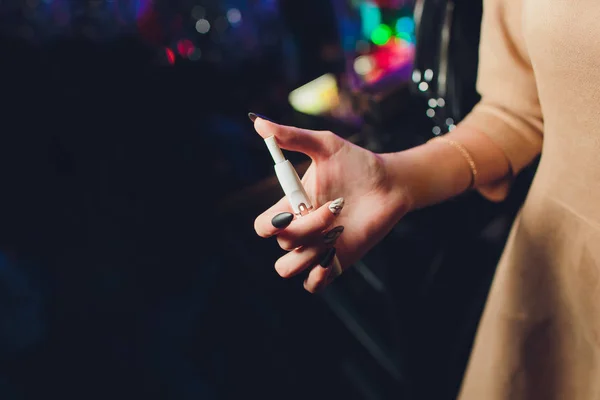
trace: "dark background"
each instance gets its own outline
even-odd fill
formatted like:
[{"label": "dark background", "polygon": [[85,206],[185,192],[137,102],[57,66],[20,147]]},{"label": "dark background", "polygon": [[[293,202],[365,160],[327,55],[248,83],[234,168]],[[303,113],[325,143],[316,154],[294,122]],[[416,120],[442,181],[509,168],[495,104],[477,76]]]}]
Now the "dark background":
[{"label": "dark background", "polygon": [[[282,252],[273,240],[260,240],[253,231],[253,219],[282,195],[274,182],[271,160],[246,115],[251,110],[281,122],[316,129],[329,129],[359,144],[383,151],[400,150],[426,141],[434,123],[425,117],[426,99],[402,88],[391,118],[375,105],[347,120],[304,115],[293,110],[286,99],[289,91],[327,72],[343,76],[347,66],[336,20],[341,2],[309,1],[166,2],[132,1],[4,1],[0,5],[0,399],[41,399],[49,396],[66,399],[234,399],[250,397],[286,399],[451,399],[456,394],[489,284],[511,222],[528,187],[528,174],[521,178],[507,203],[490,204],[474,193],[410,215],[366,257],[321,295],[310,295],[302,289],[302,277],[286,281],[279,278],[272,267]],[[243,18],[239,30],[225,28],[220,36],[197,36],[190,18],[199,3],[213,24],[229,7],[238,6]],[[179,54],[177,44],[189,37],[202,53],[193,61]],[[290,158],[302,170],[305,158],[291,153]]]}]

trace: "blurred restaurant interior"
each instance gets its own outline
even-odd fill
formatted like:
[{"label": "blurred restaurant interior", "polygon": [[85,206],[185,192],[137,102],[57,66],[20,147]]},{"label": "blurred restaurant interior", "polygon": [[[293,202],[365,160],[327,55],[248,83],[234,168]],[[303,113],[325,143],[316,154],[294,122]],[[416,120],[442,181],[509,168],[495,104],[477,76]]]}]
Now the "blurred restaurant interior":
[{"label": "blurred restaurant interior", "polygon": [[[478,100],[475,86],[482,1],[435,0],[1,0],[0,5],[0,179],[0,399],[9,399],[230,399],[455,399],[494,271],[511,224],[527,192],[535,165],[520,175],[508,200],[492,204],[474,192],[406,216],[378,246],[323,292],[313,296],[302,288],[302,277],[283,280],[272,267],[282,252],[275,241],[258,238],[253,229],[254,219],[282,196],[268,151],[247,117],[250,110],[284,124],[332,132],[378,153],[411,148],[452,130]],[[302,173],[310,162],[301,154],[286,154]]]}]

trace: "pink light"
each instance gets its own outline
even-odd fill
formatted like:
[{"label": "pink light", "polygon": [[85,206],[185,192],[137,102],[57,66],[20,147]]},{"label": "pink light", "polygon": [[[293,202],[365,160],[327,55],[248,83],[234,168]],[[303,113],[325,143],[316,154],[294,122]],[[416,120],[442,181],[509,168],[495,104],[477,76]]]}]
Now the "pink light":
[{"label": "pink light", "polygon": [[167,62],[168,60],[169,64],[174,65],[175,61],[175,55],[173,51],[169,48],[166,48],[165,51],[167,58]]},{"label": "pink light", "polygon": [[183,57],[189,57],[189,55],[193,53],[195,47],[191,40],[187,39],[181,39],[177,44],[177,50],[179,54]]},{"label": "pink light", "polygon": [[414,55],[414,48],[412,45],[400,40],[391,40],[391,41],[385,45],[375,48],[371,55],[375,65],[371,72],[366,75],[365,78],[367,82],[374,82],[391,72],[400,69],[413,61]]}]

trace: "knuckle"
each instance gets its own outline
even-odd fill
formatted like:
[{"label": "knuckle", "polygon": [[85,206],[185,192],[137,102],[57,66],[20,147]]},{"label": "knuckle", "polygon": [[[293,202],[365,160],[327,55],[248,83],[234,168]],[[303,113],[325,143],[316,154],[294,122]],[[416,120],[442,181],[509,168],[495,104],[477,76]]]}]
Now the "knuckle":
[{"label": "knuckle", "polygon": [[339,144],[341,141],[342,140],[341,137],[334,132],[330,131],[326,131],[326,138],[331,144],[335,144],[335,143]]},{"label": "knuckle", "polygon": [[321,131],[320,133],[321,139],[326,145],[330,145],[336,140],[337,136],[333,132],[329,131]]},{"label": "knuckle", "polygon": [[331,131],[329,130],[322,130],[324,131],[320,131],[320,133],[326,140],[326,138],[330,138],[336,135]]},{"label": "knuckle", "polygon": [[323,131],[319,132],[321,139],[325,149],[330,153],[334,153],[340,146],[340,137],[331,131]]}]

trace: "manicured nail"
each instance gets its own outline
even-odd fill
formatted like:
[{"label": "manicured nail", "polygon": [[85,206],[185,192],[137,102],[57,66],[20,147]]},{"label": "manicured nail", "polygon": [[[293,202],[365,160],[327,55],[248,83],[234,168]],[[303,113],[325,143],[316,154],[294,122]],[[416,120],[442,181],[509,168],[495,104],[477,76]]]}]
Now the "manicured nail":
[{"label": "manicured nail", "polygon": [[287,227],[292,221],[294,217],[295,216],[291,213],[287,212],[283,212],[283,213],[278,214],[273,217],[271,222],[274,227],[280,229]]},{"label": "manicured nail", "polygon": [[254,123],[257,118],[260,118],[268,121],[273,122],[272,120],[262,115],[256,113],[250,112],[248,114],[249,119]]},{"label": "manicured nail", "polygon": [[332,262],[336,253],[336,249],[337,248],[333,247],[329,249],[324,253],[323,253],[320,259],[319,265],[324,268],[328,268]]},{"label": "manicured nail", "polygon": [[342,210],[344,206],[345,202],[344,198],[342,197],[335,200],[329,205],[329,209],[334,215],[338,215]]},{"label": "manicured nail", "polygon": [[344,226],[338,226],[328,231],[324,236],[324,240],[325,244],[330,244],[336,241],[342,233],[344,230]]}]

